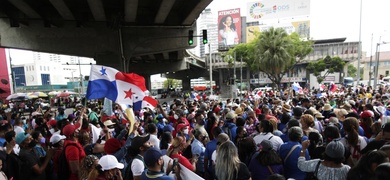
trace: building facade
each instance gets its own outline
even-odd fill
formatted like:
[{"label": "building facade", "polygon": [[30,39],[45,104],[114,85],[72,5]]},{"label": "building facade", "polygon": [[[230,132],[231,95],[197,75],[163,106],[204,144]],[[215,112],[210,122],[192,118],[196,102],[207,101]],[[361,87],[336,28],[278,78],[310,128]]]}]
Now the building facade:
[{"label": "building facade", "polygon": [[[218,14],[212,13],[211,9],[205,9],[200,15],[197,21],[197,35],[201,36],[200,37],[196,37],[198,44],[196,47],[190,50],[191,52],[199,57],[204,58],[205,55],[208,54],[209,50],[209,45],[211,45],[211,51],[214,52],[218,51],[218,32],[217,19],[217,15]],[[203,44],[202,30],[207,30],[207,32],[208,44]]]},{"label": "building facade", "polygon": [[[378,77],[377,77],[378,79],[380,75],[381,75],[385,76],[383,77],[390,76],[390,51],[386,51],[384,52],[380,52],[379,55],[378,73]],[[376,67],[375,67],[377,63],[376,62],[377,57],[376,54],[371,55],[373,56],[366,57],[362,60],[362,64],[364,67],[363,79],[365,80],[369,80],[370,72],[372,73],[372,74],[371,78],[374,79],[375,71]],[[370,62],[371,60],[371,64]]]}]

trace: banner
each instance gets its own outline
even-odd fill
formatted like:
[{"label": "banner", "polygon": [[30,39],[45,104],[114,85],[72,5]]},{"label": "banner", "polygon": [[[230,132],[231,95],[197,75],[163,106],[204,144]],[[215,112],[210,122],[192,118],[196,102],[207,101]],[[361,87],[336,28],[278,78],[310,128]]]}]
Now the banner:
[{"label": "banner", "polygon": [[270,25],[250,26],[246,28],[246,34],[247,40],[246,38],[246,43],[248,43],[254,39],[256,37],[255,34],[259,32],[263,32],[270,29],[272,27],[277,28],[281,28],[285,29],[288,34],[295,32],[302,37],[310,37],[310,21],[308,20],[304,21],[299,21],[283,23],[272,24]]},{"label": "banner", "polygon": [[218,41],[219,49],[222,49],[232,47],[240,43],[241,41],[241,21],[240,8],[236,8],[236,9],[225,10],[221,11],[218,12]]},{"label": "banner", "polygon": [[247,3],[247,22],[255,22],[263,20],[272,19],[278,19],[291,17],[298,16],[306,16],[310,14],[310,0],[265,0],[261,1]]}]

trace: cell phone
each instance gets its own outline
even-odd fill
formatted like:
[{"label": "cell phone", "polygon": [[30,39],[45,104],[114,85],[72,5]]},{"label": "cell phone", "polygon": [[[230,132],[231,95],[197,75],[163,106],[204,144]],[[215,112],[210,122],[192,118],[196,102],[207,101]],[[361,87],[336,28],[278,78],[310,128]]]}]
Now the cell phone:
[{"label": "cell phone", "polygon": [[175,173],[175,168],[178,164],[178,158],[174,158],[172,166],[172,173]]}]

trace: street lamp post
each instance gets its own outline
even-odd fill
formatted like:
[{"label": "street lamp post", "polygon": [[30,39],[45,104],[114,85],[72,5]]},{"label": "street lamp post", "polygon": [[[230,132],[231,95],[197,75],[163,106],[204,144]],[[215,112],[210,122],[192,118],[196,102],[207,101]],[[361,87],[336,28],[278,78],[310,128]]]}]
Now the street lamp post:
[{"label": "street lamp post", "polygon": [[376,44],[376,62],[374,76],[374,90],[375,90],[377,86],[378,74],[379,62],[380,50],[379,52],[380,45],[385,44],[386,44],[390,43],[390,42],[380,42]]}]

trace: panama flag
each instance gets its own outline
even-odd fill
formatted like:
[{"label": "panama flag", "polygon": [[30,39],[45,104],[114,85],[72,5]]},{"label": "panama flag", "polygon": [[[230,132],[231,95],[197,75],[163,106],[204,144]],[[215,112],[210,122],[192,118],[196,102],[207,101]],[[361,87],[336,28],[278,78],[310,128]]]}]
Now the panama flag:
[{"label": "panama flag", "polygon": [[91,71],[86,97],[88,99],[96,99],[105,97],[117,103],[124,104],[132,104],[138,101],[142,101],[147,92],[148,92],[145,85],[145,79],[141,76],[134,73],[123,73],[113,68],[99,65],[91,65]]},{"label": "panama flag", "polygon": [[332,93],[336,91],[337,87],[332,81],[329,88],[329,91],[333,92]]},{"label": "panama flag", "polygon": [[197,93],[193,93],[191,96],[194,100],[198,101],[200,98],[200,97]]}]

